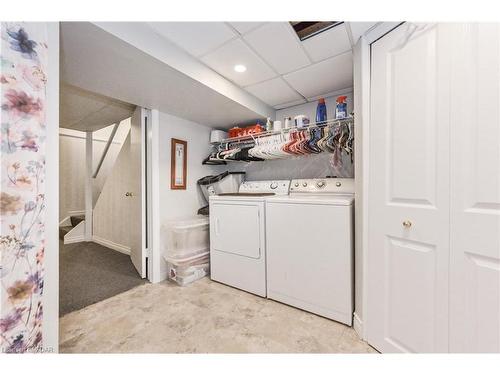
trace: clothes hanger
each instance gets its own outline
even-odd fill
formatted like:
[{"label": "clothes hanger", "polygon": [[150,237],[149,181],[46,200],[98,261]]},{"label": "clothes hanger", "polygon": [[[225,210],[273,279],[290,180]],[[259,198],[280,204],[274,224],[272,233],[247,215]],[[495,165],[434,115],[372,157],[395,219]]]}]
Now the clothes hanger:
[{"label": "clothes hanger", "polygon": [[323,135],[323,136],[318,143],[319,148],[324,152],[330,152],[332,151],[328,148],[327,143],[329,139],[332,135],[332,126],[328,126],[322,129]]},{"label": "clothes hanger", "polygon": [[326,146],[333,154],[336,150],[337,145],[338,147],[338,142],[341,134],[339,126],[335,126],[330,129],[330,136],[327,140],[326,142]]},{"label": "clothes hanger", "polygon": [[310,131],[310,139],[308,143],[308,147],[311,152],[311,153],[316,154],[320,153],[322,150],[318,147],[317,143],[321,138],[321,128],[311,128]]}]

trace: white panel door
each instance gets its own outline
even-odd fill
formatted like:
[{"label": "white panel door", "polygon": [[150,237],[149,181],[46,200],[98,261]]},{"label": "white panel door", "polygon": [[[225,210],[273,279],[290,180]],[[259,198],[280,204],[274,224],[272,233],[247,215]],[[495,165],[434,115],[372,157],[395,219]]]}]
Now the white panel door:
[{"label": "white panel door", "polygon": [[448,330],[449,194],[449,29],[445,26],[404,24],[372,44],[371,90],[369,220],[369,247],[367,251],[367,307],[365,321],[368,342],[382,352],[446,352],[448,348]]},{"label": "white panel door", "polygon": [[500,352],[500,28],[499,24],[461,24],[454,26],[454,65],[452,77],[451,177],[452,190],[451,207],[450,347],[451,352]]},{"label": "white panel door", "polygon": [[128,220],[130,228],[130,254],[132,262],[142,278],[147,277],[146,272],[146,223],[146,211],[145,164],[145,129],[146,109],[137,107],[131,119],[130,142],[130,169],[128,185],[129,187],[126,197],[129,201],[129,216]]}]

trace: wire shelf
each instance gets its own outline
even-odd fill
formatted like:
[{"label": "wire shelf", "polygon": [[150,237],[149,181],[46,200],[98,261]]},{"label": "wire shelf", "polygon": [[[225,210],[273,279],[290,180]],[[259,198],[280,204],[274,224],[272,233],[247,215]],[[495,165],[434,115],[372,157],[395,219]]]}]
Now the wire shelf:
[{"label": "wire shelf", "polygon": [[291,132],[302,131],[315,128],[321,128],[335,126],[343,124],[348,124],[354,122],[354,116],[350,116],[343,119],[337,119],[329,120],[319,123],[313,123],[303,127],[297,127],[285,128],[280,130],[274,131],[267,131],[238,137],[228,138],[223,140],[219,142],[213,143],[215,145],[244,142],[245,141],[252,141],[257,138],[261,138],[274,135],[285,134]]}]

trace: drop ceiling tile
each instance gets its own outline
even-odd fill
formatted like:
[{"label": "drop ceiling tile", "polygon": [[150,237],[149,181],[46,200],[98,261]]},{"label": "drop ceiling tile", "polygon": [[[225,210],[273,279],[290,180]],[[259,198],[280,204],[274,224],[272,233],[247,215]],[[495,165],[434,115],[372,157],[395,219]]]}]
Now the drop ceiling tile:
[{"label": "drop ceiling tile", "polygon": [[281,109],[287,108],[298,105],[308,102],[304,99],[295,101],[292,102],[284,103],[277,105],[274,106],[274,108],[278,110]]},{"label": "drop ceiling tile", "polygon": [[271,80],[270,80],[246,87],[245,89],[255,96],[262,100],[264,102],[272,106],[278,105],[279,104],[293,101],[303,99],[297,92],[292,89],[280,78],[276,78]]},{"label": "drop ceiling tile", "polygon": [[[202,57],[201,60],[210,67],[225,77],[241,86],[247,86],[270,79],[276,76],[272,69],[254,52],[240,39],[236,39],[226,44],[212,52]],[[247,70],[242,73],[235,72],[234,66],[239,64],[246,66]]]},{"label": "drop ceiling tile", "polygon": [[362,35],[371,28],[377,24],[377,22],[349,22],[347,27],[350,27],[353,39],[354,45]]},{"label": "drop ceiling tile", "polygon": [[200,56],[214,49],[229,40],[237,36],[237,35],[229,26],[222,22],[151,22],[148,24],[160,34],[173,42],[188,52],[195,56]]},{"label": "drop ceiling tile", "polygon": [[341,54],[350,50],[351,46],[345,25],[346,24],[341,24],[328,30],[302,41],[304,47],[311,58],[316,62]]},{"label": "drop ceiling tile", "polygon": [[231,26],[235,28],[240,34],[244,34],[254,29],[263,24],[263,22],[230,22]]},{"label": "drop ceiling tile", "polygon": [[289,23],[281,22],[272,22],[250,32],[243,37],[262,58],[277,71],[281,74],[287,73],[310,64],[309,60],[303,49],[301,48],[299,39],[295,36]]},{"label": "drop ceiling tile", "polygon": [[282,76],[288,83],[303,96],[308,98],[343,89],[353,86],[353,65],[352,52],[348,52],[343,54],[312,65],[295,72]]}]

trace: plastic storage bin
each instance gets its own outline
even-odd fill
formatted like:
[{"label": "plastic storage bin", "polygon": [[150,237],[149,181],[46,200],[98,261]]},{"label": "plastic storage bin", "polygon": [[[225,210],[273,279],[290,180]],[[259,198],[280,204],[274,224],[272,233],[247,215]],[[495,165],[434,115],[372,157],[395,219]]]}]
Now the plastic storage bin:
[{"label": "plastic storage bin", "polygon": [[164,258],[167,262],[168,278],[182,286],[188,284],[209,274],[209,219],[205,217],[201,218],[197,217],[174,220],[169,222],[163,227],[166,238],[166,247],[163,254]]},{"label": "plastic storage bin", "polygon": [[185,262],[181,262],[173,263],[167,261],[168,277],[171,280],[182,286],[186,285],[202,278],[209,274],[209,254],[207,253],[199,256],[198,257]]},{"label": "plastic storage bin", "polygon": [[184,261],[189,258],[194,258],[198,255],[209,251],[209,220],[206,216],[202,218],[190,218],[171,221],[165,225],[164,229],[166,237],[166,243],[165,256],[172,260],[179,260]]}]

